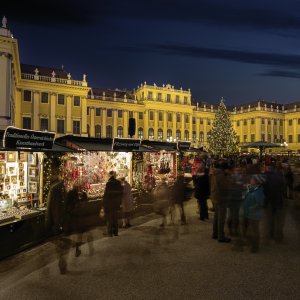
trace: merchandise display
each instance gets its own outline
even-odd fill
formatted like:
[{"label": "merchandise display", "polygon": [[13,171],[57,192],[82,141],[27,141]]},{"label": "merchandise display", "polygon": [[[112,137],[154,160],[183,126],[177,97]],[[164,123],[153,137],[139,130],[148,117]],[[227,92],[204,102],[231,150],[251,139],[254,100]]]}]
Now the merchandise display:
[{"label": "merchandise display", "polygon": [[107,180],[109,179],[108,173],[112,170],[116,171],[118,178],[125,177],[131,182],[130,173],[131,153],[119,152],[82,152],[84,153],[66,154],[64,158],[63,177],[65,181],[66,190],[70,190],[76,185],[80,187],[82,191],[86,193],[88,200],[102,198]]},{"label": "merchandise display", "polygon": [[144,184],[146,190],[150,191],[157,185],[161,184],[162,177],[166,178],[167,183],[170,185],[174,183],[176,176],[176,152],[171,152],[162,151],[158,152],[150,152],[144,153],[144,160],[146,165],[145,169],[144,178]]},{"label": "merchandise display", "polygon": [[[26,207],[31,208],[39,206],[39,192],[38,194],[40,183],[40,171],[43,158],[43,154],[38,152],[34,153],[20,152],[14,152],[4,151],[0,153],[0,223],[7,222],[15,217],[16,218],[22,219],[26,216],[31,215],[36,211],[30,211],[25,209]],[[18,208],[24,205],[24,211]]]}]

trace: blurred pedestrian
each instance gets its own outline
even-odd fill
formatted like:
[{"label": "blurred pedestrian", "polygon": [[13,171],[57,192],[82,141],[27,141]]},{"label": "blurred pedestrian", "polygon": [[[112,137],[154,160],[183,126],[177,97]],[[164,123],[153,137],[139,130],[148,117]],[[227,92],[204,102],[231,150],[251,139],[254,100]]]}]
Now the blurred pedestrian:
[{"label": "blurred pedestrian", "polygon": [[213,233],[212,237],[222,243],[227,243],[231,241],[231,239],[225,236],[224,227],[225,222],[226,218],[226,214],[228,205],[228,192],[229,194],[228,184],[229,176],[227,163],[221,160],[218,164],[218,168],[211,169],[210,185],[211,195],[211,199],[214,205],[215,209],[213,228]]},{"label": "blurred pedestrian", "polygon": [[112,237],[113,235],[118,236],[118,216],[122,200],[123,192],[123,188],[120,181],[116,179],[116,171],[109,171],[109,179],[106,185],[103,198],[103,206],[107,221],[107,233],[103,234]]},{"label": "blurred pedestrian", "polygon": [[208,211],[207,199],[208,199],[210,193],[210,189],[209,180],[208,170],[204,168],[204,165],[201,165],[198,170],[194,180],[195,191],[194,195],[198,202],[199,207],[199,211],[200,217],[199,215],[200,220],[204,221],[209,218]]},{"label": "blurred pedestrian", "polygon": [[166,224],[166,218],[168,210],[169,210],[171,197],[169,189],[165,177],[162,177],[161,182],[160,184],[156,186],[153,192],[153,208],[154,212],[162,216],[162,222],[159,226],[164,227]]},{"label": "blurred pedestrian", "polygon": [[122,206],[123,227],[123,228],[127,228],[131,227],[130,221],[132,216],[133,210],[133,198],[130,185],[124,176],[121,179],[121,183],[123,187]]},{"label": "blurred pedestrian", "polygon": [[[185,182],[184,175],[181,173],[179,173],[177,178],[173,187],[172,195],[172,199],[174,203],[178,208],[180,213],[180,216],[181,224],[184,225],[186,224],[186,218],[184,210],[184,202],[187,201],[188,194],[187,188]],[[173,217],[172,213],[175,213],[173,212],[171,207],[171,218],[172,222],[174,217]]]},{"label": "blurred pedestrian", "polygon": [[64,218],[64,206],[66,194],[64,182],[60,175],[60,169],[59,171],[60,163],[58,160],[53,160],[51,168],[50,185],[47,201],[46,223],[46,227],[47,233],[51,235],[53,234],[57,234],[61,232],[63,228]]},{"label": "blurred pedestrian", "polygon": [[243,173],[242,172],[241,168],[233,167],[231,171],[228,183],[228,187],[230,190],[228,200],[228,209],[229,215],[228,213],[227,223],[229,231],[229,235],[234,236],[240,235],[239,234],[239,222],[240,214],[239,214],[242,201],[242,199],[244,188],[244,183],[245,178]]},{"label": "blurred pedestrian", "polygon": [[243,236],[249,241],[251,248],[251,252],[257,252],[259,249],[259,240],[260,238],[259,225],[264,213],[263,212],[265,201],[264,191],[262,185],[260,185],[258,177],[255,175],[251,176],[247,191],[245,195],[244,206],[244,219]]},{"label": "blurred pedestrian", "polygon": [[266,181],[264,186],[266,199],[266,204],[267,222],[269,238],[279,242],[283,242],[283,229],[285,217],[285,213],[286,205],[284,197],[284,179],[282,173],[277,170],[274,166],[269,165],[265,174],[266,178]]},{"label": "blurred pedestrian", "polygon": [[288,199],[293,199],[293,191],[294,179],[294,175],[290,166],[289,165],[285,174],[286,188],[286,194]]}]

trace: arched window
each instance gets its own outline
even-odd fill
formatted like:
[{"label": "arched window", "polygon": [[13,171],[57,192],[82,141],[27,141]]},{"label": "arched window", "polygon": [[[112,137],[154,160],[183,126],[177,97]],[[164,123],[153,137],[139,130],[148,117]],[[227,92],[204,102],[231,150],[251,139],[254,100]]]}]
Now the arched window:
[{"label": "arched window", "polygon": [[209,141],[211,137],[211,132],[210,130],[207,134],[207,141]]},{"label": "arched window", "polygon": [[150,139],[154,139],[154,129],[153,128],[149,128],[148,133],[148,138]]},{"label": "arched window", "polygon": [[160,129],[158,129],[158,138],[159,140],[163,140],[163,131],[160,127]]},{"label": "arched window", "polygon": [[139,127],[141,128],[138,128],[138,137],[139,139],[143,139],[143,128]]},{"label": "arched window", "polygon": [[167,140],[170,140],[172,137],[172,131],[173,130],[169,129],[167,131]]},{"label": "arched window", "polygon": [[120,125],[117,129],[117,137],[119,138],[123,138],[123,127],[121,126]]},{"label": "arched window", "polygon": [[178,130],[176,132],[176,140],[181,140],[181,132],[182,131]]},{"label": "arched window", "polygon": [[91,125],[87,124],[87,132],[89,138],[90,136],[90,126]]},{"label": "arched window", "polygon": [[109,126],[106,126],[106,137],[108,138],[112,138],[113,136],[112,126],[111,125],[107,125]]},{"label": "arched window", "polygon": [[196,139],[196,131],[193,131],[192,134],[192,139],[195,143]]},{"label": "arched window", "polygon": [[96,125],[95,128],[95,137],[97,138],[101,138],[101,126],[100,125]]},{"label": "arched window", "polygon": [[186,130],[185,129],[184,136],[184,140],[187,141],[189,140],[189,132]]},{"label": "arched window", "polygon": [[199,136],[199,140],[200,142],[204,142],[204,132],[201,131]]}]

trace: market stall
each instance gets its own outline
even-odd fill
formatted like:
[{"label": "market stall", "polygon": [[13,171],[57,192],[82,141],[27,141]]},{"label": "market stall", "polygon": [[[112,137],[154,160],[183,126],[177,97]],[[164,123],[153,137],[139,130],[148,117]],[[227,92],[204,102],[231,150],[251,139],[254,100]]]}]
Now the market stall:
[{"label": "market stall", "polygon": [[150,192],[155,186],[160,184],[163,177],[164,177],[169,185],[172,185],[176,179],[177,173],[177,159],[176,155],[177,151],[177,143],[156,141],[148,140],[144,140],[141,145],[151,147],[154,149],[150,152],[145,152],[143,155],[143,161],[145,166],[144,173],[144,185],[146,190]]},{"label": "market stall", "polygon": [[0,245],[0,258],[10,255],[39,241],[45,237],[44,226],[45,215],[44,200],[42,195],[43,185],[43,167],[44,153],[50,151],[67,151],[65,147],[53,144],[55,135],[54,133],[25,130],[12,127],[8,127],[5,131],[0,132],[4,144],[0,148],[0,234],[1,238]]},{"label": "market stall", "polygon": [[62,166],[62,174],[65,181],[66,190],[71,190],[74,186],[78,186],[82,192],[86,194],[86,199],[85,203],[81,203],[78,213],[78,217],[81,223],[85,226],[97,224],[102,221],[99,218],[99,212],[102,206],[102,199],[106,183],[109,177],[108,174],[111,170],[116,171],[118,178],[125,177],[132,187],[132,191],[134,198],[134,204],[137,208],[141,190],[137,180],[143,175],[139,175],[140,169],[133,167],[133,157],[142,151],[150,151],[149,148],[140,145],[140,140],[136,139],[104,139],[73,136],[69,135],[56,139],[62,144],[78,150],[78,153],[68,153],[64,156]]},{"label": "market stall", "polygon": [[201,165],[204,164],[204,166],[206,166],[207,154],[208,153],[202,149],[204,148],[195,148],[191,147],[191,143],[189,142],[178,142],[178,161],[177,168],[184,173],[185,178],[192,178],[193,175],[195,175]]}]

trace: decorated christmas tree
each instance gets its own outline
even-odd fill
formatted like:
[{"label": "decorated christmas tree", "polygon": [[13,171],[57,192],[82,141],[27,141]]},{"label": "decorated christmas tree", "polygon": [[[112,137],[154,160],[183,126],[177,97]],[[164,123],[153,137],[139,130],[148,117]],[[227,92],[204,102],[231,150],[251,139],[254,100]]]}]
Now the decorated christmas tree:
[{"label": "decorated christmas tree", "polygon": [[229,155],[237,152],[238,150],[237,144],[238,145],[236,133],[233,128],[230,118],[229,112],[228,112],[225,104],[223,98],[222,98],[218,107],[218,109],[215,115],[215,119],[208,139],[208,145],[209,149],[213,154],[224,155]]}]

